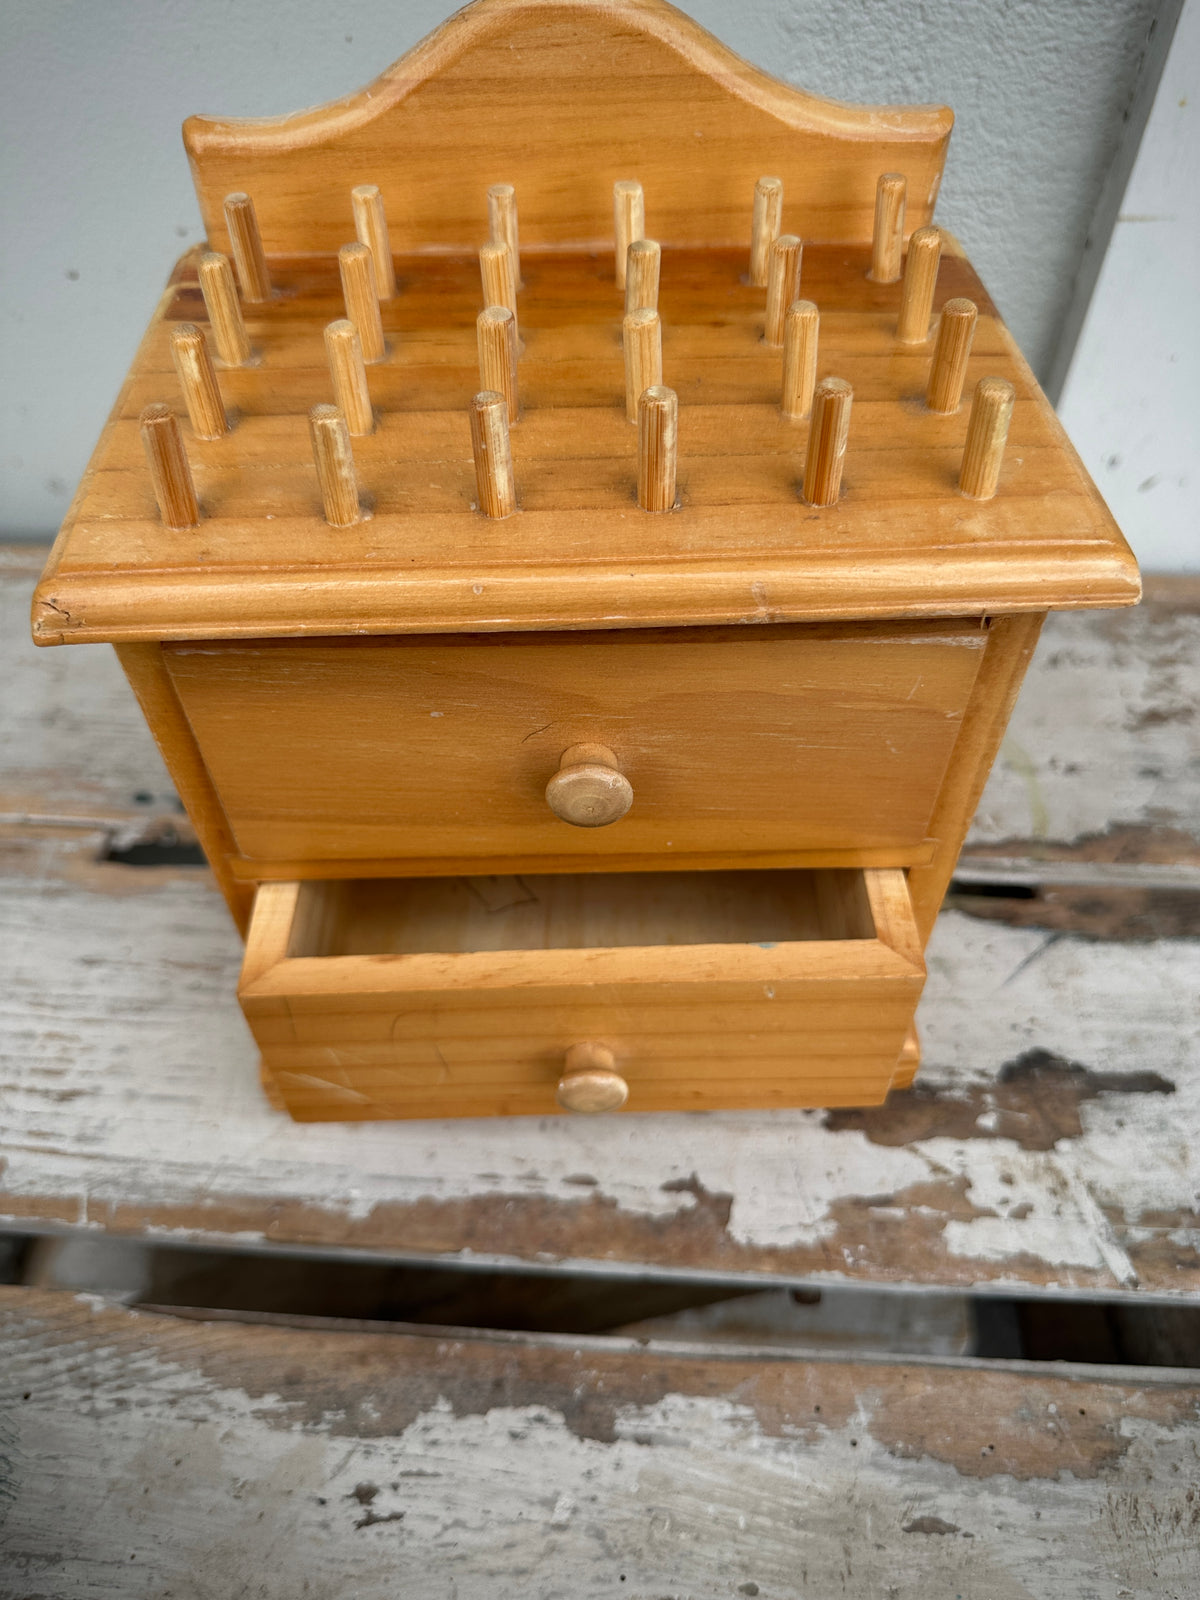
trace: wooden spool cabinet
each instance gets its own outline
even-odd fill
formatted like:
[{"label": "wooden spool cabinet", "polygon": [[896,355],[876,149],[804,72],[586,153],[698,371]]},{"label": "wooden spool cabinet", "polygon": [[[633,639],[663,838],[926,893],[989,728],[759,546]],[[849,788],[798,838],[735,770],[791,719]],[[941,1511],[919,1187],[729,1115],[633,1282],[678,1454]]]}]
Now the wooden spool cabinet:
[{"label": "wooden spool cabinet", "polygon": [[184,125],[209,243],[178,263],[50,559],[33,608],[37,642],[115,644],[247,944],[240,996],[272,1087],[303,1119],[871,1104],[912,1079],[924,947],[1047,609],[1132,604],[1140,592],[1134,560],[959,245],[931,222],[952,119],[942,108],[853,108],[816,100],[751,69],[665,3],[477,0],[359,96],[288,119]]}]

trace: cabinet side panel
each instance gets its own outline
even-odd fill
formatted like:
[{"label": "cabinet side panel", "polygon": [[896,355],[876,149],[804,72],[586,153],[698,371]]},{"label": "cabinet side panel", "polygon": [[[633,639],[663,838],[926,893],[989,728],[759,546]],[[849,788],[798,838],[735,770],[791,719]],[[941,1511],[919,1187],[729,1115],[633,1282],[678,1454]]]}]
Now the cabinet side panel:
[{"label": "cabinet side panel", "polygon": [[909,871],[909,891],[922,946],[928,940],[957,862],[958,856],[1005,732],[1015,701],[1038,638],[1046,613],[1004,616],[992,620],[987,648],[931,820],[930,833],[937,840],[932,861]]},{"label": "cabinet side panel", "polygon": [[253,903],[254,885],[238,881],[231,872],[229,862],[236,851],[228,822],[163,663],[162,647],[155,642],[113,646],[157,744],[239,930],[245,935]]}]

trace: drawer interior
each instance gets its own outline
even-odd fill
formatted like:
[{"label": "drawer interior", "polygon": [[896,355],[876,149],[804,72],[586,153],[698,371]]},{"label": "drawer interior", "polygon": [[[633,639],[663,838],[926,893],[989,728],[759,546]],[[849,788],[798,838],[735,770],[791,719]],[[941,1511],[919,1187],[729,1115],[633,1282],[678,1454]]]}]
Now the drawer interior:
[{"label": "drawer interior", "polygon": [[292,958],[709,945],[769,945],[809,941],[871,939],[876,932],[862,871],[846,869],[582,874],[313,881],[301,885],[288,953]]}]

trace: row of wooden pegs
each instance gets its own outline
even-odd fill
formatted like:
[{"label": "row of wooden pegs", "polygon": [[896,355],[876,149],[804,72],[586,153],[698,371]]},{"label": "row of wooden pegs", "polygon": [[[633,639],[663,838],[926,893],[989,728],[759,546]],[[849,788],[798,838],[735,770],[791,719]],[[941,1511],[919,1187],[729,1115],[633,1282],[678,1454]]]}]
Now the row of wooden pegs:
[{"label": "row of wooden pegs", "polygon": [[[242,296],[248,303],[264,304],[272,298],[272,284],[252,199],[243,192],[226,196],[224,211]],[[907,181],[902,174],[884,173],[877,182],[870,278],[882,284],[900,280]],[[368,252],[375,277],[374,291],[379,300],[392,300],[397,290],[386,215],[380,190],[376,185],[358,185],[350,191],[357,243]],[[756,182],[753,203],[749,282],[761,288],[769,285],[771,249],[782,233],[783,185],[779,177],[764,176]],[[915,231],[909,246],[916,245],[922,263],[915,282],[907,286],[899,336],[903,342],[922,342],[926,336],[940,241],[937,229],[925,228]],[[614,185],[614,228],[617,288],[625,288],[627,245],[646,239],[643,185],[633,180],[618,180]],[[522,287],[515,190],[511,184],[495,184],[487,190],[490,243],[508,245],[516,290]],[[237,366],[248,358],[248,345],[243,343],[222,358]],[[203,257],[213,278],[220,273],[219,257],[214,252]],[[924,299],[924,318],[919,317],[918,304]],[[202,269],[206,301],[210,297]]]},{"label": "row of wooden pegs", "polygon": [[[337,404],[315,406],[309,414],[313,451],[327,522],[348,526],[361,516],[350,436],[365,436],[375,427],[364,365],[386,356],[379,301],[396,295],[396,282],[382,198],[377,186],[362,185],[351,191],[358,242],[341,247],[339,265],[347,316],[326,327],[325,342]],[[749,279],[767,286],[765,342],[783,349],[782,415],[795,422],[811,416],[802,495],[811,506],[830,506],[838,500],[852,398],[851,385],[831,377],[816,385],[819,314],[815,304],[798,298],[803,242],[781,232],[782,182],[766,176],[756,183]],[[650,512],[674,507],[678,425],[678,397],[662,383],[661,322],[657,308],[662,248],[645,237],[643,190],[634,180],[614,184],[615,279],[626,295],[623,334],[627,418],[638,425],[637,503]],[[487,192],[491,239],[479,252],[485,304],[476,324],[482,388],[471,403],[471,430],[480,509],[490,517],[507,517],[517,506],[508,429],[519,413],[517,295],[521,282],[515,194],[512,185],[495,185]],[[172,528],[195,526],[200,512],[178,424],[168,407],[154,404],[142,412],[141,425],[162,518]],[[975,391],[960,479],[961,492],[975,499],[994,495],[1013,402],[1013,388],[1002,378],[984,378]],[[194,432],[201,439],[220,439],[230,424],[202,330],[184,323],[171,334],[172,354]],[[973,302],[959,299],[943,307],[926,392],[927,409],[949,415],[958,410],[977,313]],[[228,258],[211,251],[201,258],[200,281],[220,359],[227,366],[246,365],[253,357]],[[925,227],[910,240],[896,337],[905,344],[927,341],[940,251],[939,230]],[[224,204],[243,299],[263,303],[273,292],[251,198],[235,193]],[[904,178],[894,173],[879,179],[870,277],[896,282],[903,250]]]},{"label": "row of wooden pegs", "polygon": [[[755,186],[749,281],[767,289],[764,343],[785,351],[782,411],[793,421],[807,417],[815,378],[817,307],[799,298],[803,246],[800,237],[781,233],[783,186],[779,178],[762,177]],[[904,257],[903,234],[906,183],[902,174],[886,173],[878,181],[870,279],[884,284],[899,280],[901,259],[905,268],[895,337],[903,344],[924,344],[928,340],[941,248],[941,233],[933,226],[915,231]],[[339,250],[339,269],[348,320],[357,327],[366,365],[385,359],[386,347],[379,306],[396,296],[397,288],[385,211],[378,186],[364,184],[350,191],[358,241]],[[625,292],[625,316],[657,310],[661,259],[660,244],[646,237],[642,184],[627,179],[614,184],[615,283]],[[515,190],[502,183],[487,190],[490,239],[479,251],[485,306],[507,306],[516,320],[522,283]],[[930,410],[946,414],[958,408],[976,317],[973,302],[954,299],[943,310],[926,399]],[[229,366],[242,366],[252,357],[228,259],[212,251],[202,256],[199,278],[220,357]],[[226,197],[225,213],[243,299],[256,304],[270,300],[273,291],[251,198],[243,193]]]}]

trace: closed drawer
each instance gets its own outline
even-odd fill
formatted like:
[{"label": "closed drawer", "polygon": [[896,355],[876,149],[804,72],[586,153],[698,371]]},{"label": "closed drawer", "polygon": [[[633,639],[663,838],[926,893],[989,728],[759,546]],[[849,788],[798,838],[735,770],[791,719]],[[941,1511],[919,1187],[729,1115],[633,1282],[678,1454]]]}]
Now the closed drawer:
[{"label": "closed drawer", "polygon": [[259,888],[238,995],[287,1109],[301,1120],[544,1114],[574,1101],[580,1070],[627,1088],[627,1110],[878,1104],[891,1084],[925,975],[903,872],[895,870],[814,869],[788,871],[555,875],[523,878],[431,878],[270,883]]},{"label": "closed drawer", "polygon": [[[586,862],[826,851],[864,852],[861,864],[905,864],[921,858],[918,853],[984,650],[985,628],[966,622],[477,637],[165,646],[164,657],[243,857],[254,863],[295,863],[294,876],[310,876],[305,864],[389,861],[510,864],[521,870]],[[609,826],[579,827],[558,819],[546,801],[546,787],[567,747],[591,742],[610,748],[633,795],[628,812]]]}]

